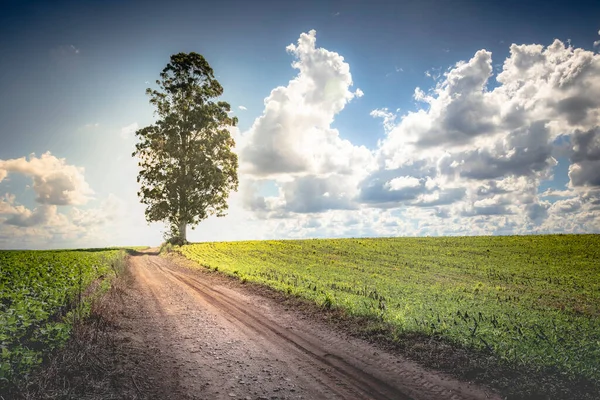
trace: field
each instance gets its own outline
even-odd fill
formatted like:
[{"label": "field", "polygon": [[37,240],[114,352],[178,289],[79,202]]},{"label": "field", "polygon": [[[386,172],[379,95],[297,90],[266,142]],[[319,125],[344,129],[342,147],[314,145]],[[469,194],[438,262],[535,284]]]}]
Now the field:
[{"label": "field", "polygon": [[566,379],[583,379],[600,383],[600,245],[600,235],[550,235],[543,236],[488,237],[355,239],[202,243],[183,246],[177,250],[188,258],[208,268],[236,276],[243,281],[257,282],[315,302],[325,308],[340,308],[350,315],[377,319],[393,327],[393,341],[407,334],[417,333],[440,338],[461,347],[490,355],[501,363],[531,371],[553,371]]},{"label": "field", "polygon": [[104,278],[114,275],[117,264],[124,259],[124,250],[84,250],[80,251],[0,251],[0,388],[26,375],[41,362],[45,354],[63,344],[69,337],[74,319],[89,311],[89,304],[81,296],[89,295],[93,290],[106,286],[109,281]]}]

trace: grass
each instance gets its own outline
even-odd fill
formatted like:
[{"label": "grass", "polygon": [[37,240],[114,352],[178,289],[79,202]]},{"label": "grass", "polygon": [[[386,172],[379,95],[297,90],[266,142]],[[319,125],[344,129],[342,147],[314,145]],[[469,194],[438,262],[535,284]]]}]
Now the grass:
[{"label": "grass", "polygon": [[564,384],[582,382],[597,386],[600,381],[600,235],[547,235],[543,236],[357,239],[201,243],[184,246],[177,250],[188,258],[206,267],[249,281],[263,284],[288,294],[309,300],[326,309],[340,309],[353,318],[365,318],[387,327],[385,333],[391,341],[401,342],[408,337],[433,338],[493,360],[493,364],[535,376],[553,376]]}]

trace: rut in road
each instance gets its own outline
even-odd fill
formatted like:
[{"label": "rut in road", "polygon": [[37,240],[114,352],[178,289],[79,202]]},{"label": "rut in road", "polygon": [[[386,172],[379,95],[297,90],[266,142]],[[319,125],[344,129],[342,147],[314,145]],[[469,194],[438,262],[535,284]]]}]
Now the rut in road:
[{"label": "rut in road", "polygon": [[409,361],[381,350],[361,340],[346,336],[321,323],[254,293],[249,289],[213,273],[182,268],[159,256],[148,254],[130,257],[130,266],[136,282],[134,289],[139,291],[142,318],[137,340],[141,343],[150,343],[163,355],[166,365],[173,369],[172,379],[177,379],[181,392],[177,396],[188,398],[295,399],[483,399],[498,398],[489,391],[424,369]]}]

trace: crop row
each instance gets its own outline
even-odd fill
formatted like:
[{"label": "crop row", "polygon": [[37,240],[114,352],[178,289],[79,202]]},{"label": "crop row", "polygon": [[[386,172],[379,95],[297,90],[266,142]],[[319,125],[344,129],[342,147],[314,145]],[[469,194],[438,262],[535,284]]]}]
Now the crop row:
[{"label": "crop row", "polygon": [[44,355],[61,345],[69,338],[74,316],[85,313],[89,303],[82,301],[82,295],[110,282],[102,279],[115,274],[117,265],[124,257],[123,250],[89,250],[87,251],[0,251],[0,388],[9,385],[19,378],[25,376],[43,360]]}]

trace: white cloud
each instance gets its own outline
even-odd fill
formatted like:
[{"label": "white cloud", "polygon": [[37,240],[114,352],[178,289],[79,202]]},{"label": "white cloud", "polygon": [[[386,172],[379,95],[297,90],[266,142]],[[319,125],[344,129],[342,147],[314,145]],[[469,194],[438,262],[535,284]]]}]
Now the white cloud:
[{"label": "white cloud", "polygon": [[92,227],[96,228],[110,222],[116,221],[120,218],[125,217],[125,206],[122,200],[111,194],[102,202],[98,208],[87,209],[83,210],[78,208],[73,208],[70,213],[69,216],[75,226],[88,228]]},{"label": "white cloud", "polygon": [[383,125],[386,132],[391,131],[395,126],[396,115],[392,112],[390,112],[386,107],[381,109],[376,109],[370,112],[370,116],[377,118],[383,118]]},{"label": "white cloud", "polygon": [[122,138],[127,139],[131,138],[139,128],[139,126],[137,122],[128,125],[121,128],[121,134]]},{"label": "white cloud", "polygon": [[[374,166],[372,152],[363,146],[355,146],[349,141],[341,138],[338,131],[330,126],[337,114],[342,111],[348,102],[365,94],[360,89],[350,90],[353,84],[349,66],[340,54],[316,47],[316,31],[301,34],[297,44],[290,44],[286,49],[295,59],[291,66],[298,70],[298,75],[285,86],[275,88],[265,100],[263,115],[256,119],[249,131],[242,134],[237,139],[241,166],[243,185],[242,191],[249,190],[243,195],[245,207],[255,211],[263,218],[281,217],[291,212],[300,213],[320,212],[333,209],[351,209],[357,206],[353,199],[358,193],[358,183]],[[254,181],[267,178],[275,180],[280,189],[277,196],[264,197],[256,195]]]},{"label": "white cloud", "polygon": [[347,140],[341,139],[337,130],[331,128],[331,124],[336,116],[349,101],[364,94],[359,90],[351,91],[352,79],[349,66],[339,54],[316,47],[316,31],[303,33],[296,44],[289,45],[286,49],[296,59],[291,65],[300,72],[285,86],[276,87],[265,100],[265,108],[262,116],[256,119],[249,132],[243,134],[240,143],[242,171],[257,176],[298,176],[310,174],[326,175],[332,172],[347,175],[352,174],[357,167],[362,168],[370,162],[371,152],[363,146],[355,146]]},{"label": "white cloud", "polygon": [[[459,62],[444,72],[434,69],[427,73],[436,80],[435,88],[427,91],[416,88],[414,98],[427,106],[401,115],[384,108],[373,110],[370,116],[382,118],[385,136],[374,150],[364,149],[340,138],[338,132],[330,128],[331,121],[357,93],[349,90],[352,83],[349,67],[339,54],[315,47],[315,32],[301,35],[298,45],[289,45],[288,50],[298,58],[293,65],[301,72],[287,86],[274,89],[265,102],[265,111],[245,136],[240,158],[254,179],[274,179],[280,192],[275,196],[261,196],[257,190],[246,193],[246,208],[262,218],[277,218],[277,229],[287,229],[295,235],[328,232],[332,235],[356,231],[356,223],[331,231],[327,216],[353,215],[371,210],[386,213],[385,221],[365,222],[363,232],[426,234],[475,234],[567,231],[572,232],[599,231],[600,226],[589,222],[599,220],[600,197],[594,189],[600,187],[600,98],[594,94],[600,92],[600,56],[555,40],[550,46],[513,44],[496,80],[500,85],[488,90],[488,83],[494,74],[491,52],[478,50],[470,60]],[[571,159],[569,190],[538,193],[541,181],[552,179],[557,156]],[[560,222],[567,213],[576,224]],[[401,223],[407,215],[414,215],[412,223]],[[549,197],[567,197],[552,203],[544,198]],[[313,221],[316,215],[321,219],[318,227]],[[329,85],[331,96],[323,95]]]},{"label": "white cloud", "polygon": [[41,205],[32,210],[30,210],[22,206],[17,206],[13,209],[17,212],[9,213],[10,215],[3,223],[20,227],[45,226],[55,224],[56,220],[61,218],[57,213],[57,206],[53,205]]},{"label": "white cloud", "polygon": [[[371,114],[383,118],[386,135],[377,153],[380,166],[390,171],[420,163],[436,168],[428,177],[438,182],[442,190],[449,187],[466,189],[466,198],[456,197],[457,205],[452,213],[466,217],[478,215],[503,215],[513,222],[503,225],[504,229],[539,225],[558,208],[552,208],[537,195],[540,181],[552,178],[552,169],[557,163],[553,154],[569,154],[572,163],[569,172],[571,186],[600,187],[600,141],[598,127],[600,120],[600,98],[592,94],[600,91],[600,56],[587,51],[566,46],[557,40],[547,47],[539,45],[511,45],[511,56],[505,60],[502,71],[495,79],[501,84],[493,90],[487,90],[487,82],[492,75],[491,53],[481,50],[467,62],[460,62],[446,72],[433,90],[426,93],[417,87],[415,98],[426,103],[428,108],[410,112],[400,117],[392,113],[378,111]],[[436,196],[424,191],[417,198],[430,199]],[[477,188],[482,183],[493,189],[487,192]],[[568,139],[555,144],[559,136]],[[406,198],[398,198],[400,204],[406,203]],[[391,203],[378,203],[389,209]],[[566,150],[569,140],[573,150]],[[412,192],[408,201],[417,195]]]},{"label": "white cloud", "polygon": [[244,106],[241,105],[237,107],[239,108],[239,109],[244,111],[248,109]]},{"label": "white cloud", "polygon": [[90,196],[94,193],[85,180],[83,168],[67,164],[65,159],[60,159],[53,156],[50,152],[46,152],[38,158],[33,154],[30,155],[28,160],[24,157],[16,159],[0,160],[0,182],[8,176],[9,173],[20,173],[33,179],[33,189],[37,195],[36,200],[38,203],[50,205],[73,205],[84,204],[91,198]]},{"label": "white cloud", "polygon": [[15,196],[7,193],[0,197],[0,215],[13,215],[18,213],[18,211],[14,206],[15,200]]},{"label": "white cloud", "polygon": [[139,231],[133,236],[132,227],[137,226],[147,232],[147,227],[143,217],[143,207],[138,207],[134,210],[127,206],[124,201],[111,194],[104,200],[94,207],[82,209],[76,206],[65,212],[60,212],[60,206],[43,204],[31,209],[17,203],[14,195],[6,194],[0,199],[0,248],[52,248],[75,247],[97,247],[121,245],[144,244],[144,239],[140,240],[137,235],[146,236]]},{"label": "white cloud", "polygon": [[396,191],[409,188],[413,188],[421,186],[421,181],[415,177],[407,176],[403,176],[392,179],[383,186],[389,190]]}]

